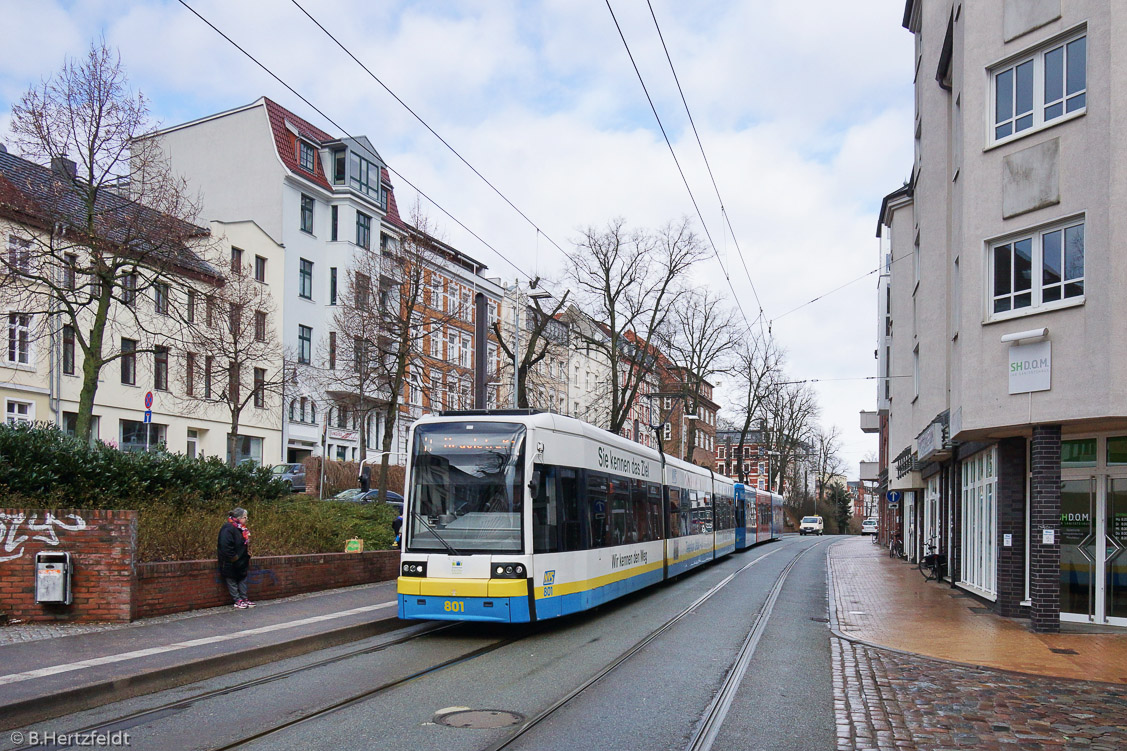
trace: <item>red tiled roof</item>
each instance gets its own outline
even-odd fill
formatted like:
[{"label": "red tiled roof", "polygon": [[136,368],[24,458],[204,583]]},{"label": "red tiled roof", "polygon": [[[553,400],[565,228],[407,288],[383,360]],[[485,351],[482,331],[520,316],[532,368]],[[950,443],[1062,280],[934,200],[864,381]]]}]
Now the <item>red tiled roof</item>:
[{"label": "red tiled roof", "polygon": [[327,190],[332,190],[319,157],[314,161],[315,173],[311,174],[299,165],[297,139],[292,131],[285,126],[287,122],[297,130],[301,137],[310,141],[316,146],[328,141],[334,140],[333,136],[314,126],[266,97],[263,97],[278,155],[290,171],[311,181]]},{"label": "red tiled roof", "polygon": [[387,185],[388,199],[387,211],[384,219],[390,224],[405,232],[411,229],[402,219],[398,211],[395,195],[390,180],[388,171],[386,167],[381,167],[381,181]]}]

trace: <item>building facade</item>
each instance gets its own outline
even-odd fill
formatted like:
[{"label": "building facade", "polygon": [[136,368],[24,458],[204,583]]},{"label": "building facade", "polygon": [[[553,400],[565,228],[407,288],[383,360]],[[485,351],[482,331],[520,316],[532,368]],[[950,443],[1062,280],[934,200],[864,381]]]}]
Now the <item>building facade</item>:
[{"label": "building facade", "polygon": [[1119,115],[1127,79],[1114,47],[1127,22],[1114,4],[1083,0],[990,1],[908,0],[903,21],[916,40],[915,158],[909,185],[889,195],[882,208],[879,236],[888,243],[881,343],[887,349],[879,397],[887,409],[887,501],[891,493],[901,500],[899,526],[910,556],[918,557],[935,544],[945,559],[951,581],[1009,616],[1029,615],[1036,630],[1057,631],[1062,620],[1127,627],[1127,486],[1127,375],[1117,366],[1127,353],[1127,314],[1119,303],[1120,282],[1127,283],[1127,257],[1114,251],[1127,228],[1121,206],[1127,178],[1119,152],[1127,148]]},{"label": "building facade", "polygon": [[[254,103],[159,131],[154,135],[172,170],[200,193],[204,217],[224,222],[253,221],[284,250],[281,332],[292,377],[282,426],[283,446],[277,460],[294,462],[323,451],[332,458],[352,461],[382,445],[382,418],[368,405],[368,396],[339,386],[325,388],[338,333],[334,329],[347,281],[375,255],[385,256],[427,234],[400,216],[386,164],[366,137],[335,137],[265,97]],[[480,292],[495,309],[504,294],[498,283],[483,276],[484,265],[427,235],[442,261],[428,268],[417,323],[426,334],[417,338],[400,401],[400,414],[393,443],[393,462],[401,462],[409,423],[425,411],[470,405],[473,399],[477,296]],[[373,294],[385,294],[397,280],[372,280]]]}]

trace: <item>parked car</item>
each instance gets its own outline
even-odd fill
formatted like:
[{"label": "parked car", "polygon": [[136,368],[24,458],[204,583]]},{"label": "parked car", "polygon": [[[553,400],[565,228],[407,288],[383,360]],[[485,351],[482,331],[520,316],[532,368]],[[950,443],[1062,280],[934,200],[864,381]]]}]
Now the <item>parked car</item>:
[{"label": "parked car", "polygon": [[286,463],[274,465],[271,470],[273,477],[287,485],[292,492],[302,492],[306,491],[305,469],[304,465],[300,463]]},{"label": "parked car", "polygon": [[874,519],[867,519],[862,522],[861,529],[861,535],[876,535],[878,532],[878,522]]},{"label": "parked car", "polygon": [[[358,488],[354,488],[343,491],[325,500],[358,503],[375,503],[378,499],[379,493],[378,489],[373,489],[365,492]],[[399,513],[402,513],[404,506],[404,499],[400,494],[389,490],[386,494],[387,503],[397,509]]]},{"label": "parked car", "polygon": [[824,529],[823,520],[821,516],[814,515],[804,517],[801,521],[799,529],[800,535],[812,534],[823,535]]}]

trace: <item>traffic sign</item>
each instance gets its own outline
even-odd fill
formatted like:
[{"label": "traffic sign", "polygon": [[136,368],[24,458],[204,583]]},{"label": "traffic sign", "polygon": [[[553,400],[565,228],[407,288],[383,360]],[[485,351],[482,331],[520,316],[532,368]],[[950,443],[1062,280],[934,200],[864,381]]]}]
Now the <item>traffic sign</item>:
[{"label": "traffic sign", "polygon": [[146,393],[144,399],[144,403],[147,410],[151,408],[153,404],[154,398],[153,400],[153,395],[151,391]]},{"label": "traffic sign", "polygon": [[144,424],[150,424],[152,419],[152,414],[151,410],[146,410],[144,416]]},{"label": "traffic sign", "polygon": [[890,505],[899,504],[902,499],[902,492],[893,490],[894,491],[888,491],[887,496],[887,500]]}]

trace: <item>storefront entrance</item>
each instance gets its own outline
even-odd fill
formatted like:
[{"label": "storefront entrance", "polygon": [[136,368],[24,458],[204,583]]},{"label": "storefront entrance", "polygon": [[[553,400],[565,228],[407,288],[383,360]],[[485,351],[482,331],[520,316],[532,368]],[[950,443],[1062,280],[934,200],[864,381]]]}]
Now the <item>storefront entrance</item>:
[{"label": "storefront entrance", "polygon": [[[1120,439],[1107,439],[1109,452],[1105,454],[1105,440],[1062,441],[1061,541],[1061,620],[1127,626],[1127,490],[1127,469],[1119,465],[1116,444]],[[1068,444],[1084,444],[1069,448]]]}]

